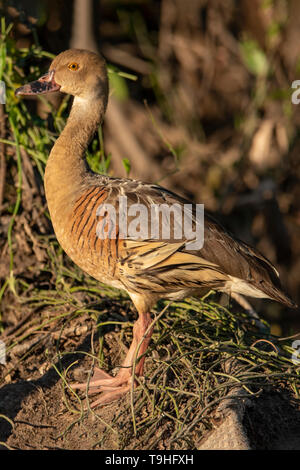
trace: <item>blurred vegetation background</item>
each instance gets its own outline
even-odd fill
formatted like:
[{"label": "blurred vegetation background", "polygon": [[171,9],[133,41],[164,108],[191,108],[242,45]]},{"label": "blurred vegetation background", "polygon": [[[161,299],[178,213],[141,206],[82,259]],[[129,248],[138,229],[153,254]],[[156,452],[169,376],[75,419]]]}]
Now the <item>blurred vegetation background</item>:
[{"label": "blurred vegetation background", "polygon": [[[274,263],[280,272],[283,285],[296,302],[300,303],[300,171],[299,106],[292,104],[292,82],[300,77],[300,3],[296,0],[140,0],[54,0],[48,1],[0,1],[1,26],[0,78],[7,83],[7,106],[0,109],[0,264],[2,327],[16,323],[20,315],[14,307],[22,295],[32,295],[34,289],[47,290],[50,284],[64,283],[67,275],[75,277],[66,267],[60,271],[62,255],[55,243],[43,193],[42,176],[48,153],[64,123],[70,104],[63,94],[52,95],[50,103],[43,98],[19,101],[14,98],[13,91],[19,85],[35,78],[46,71],[52,56],[70,47],[81,47],[100,51],[107,60],[110,71],[111,96],[105,123],[88,150],[88,160],[94,170],[156,182],[201,204],[239,238],[255,246]],[[255,301],[254,306],[271,322],[273,334],[294,334],[300,324],[297,314],[271,302]]]}]

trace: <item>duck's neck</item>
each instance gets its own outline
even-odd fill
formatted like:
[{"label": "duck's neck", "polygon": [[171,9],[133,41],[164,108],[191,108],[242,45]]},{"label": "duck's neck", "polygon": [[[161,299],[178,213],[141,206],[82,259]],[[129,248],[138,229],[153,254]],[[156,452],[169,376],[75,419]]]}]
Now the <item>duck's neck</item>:
[{"label": "duck's neck", "polygon": [[84,186],[86,178],[89,172],[85,159],[85,152],[90,141],[102,120],[106,108],[106,104],[102,99],[94,100],[86,100],[75,98],[66,126],[51,151],[46,167],[44,180],[46,197],[50,213],[52,220],[57,212],[65,213],[72,204]]}]

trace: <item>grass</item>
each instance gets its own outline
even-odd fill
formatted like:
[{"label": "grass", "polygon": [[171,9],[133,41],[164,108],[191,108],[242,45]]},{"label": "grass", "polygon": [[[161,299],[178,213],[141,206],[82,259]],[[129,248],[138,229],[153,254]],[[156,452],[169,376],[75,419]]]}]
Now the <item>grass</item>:
[{"label": "grass", "polygon": [[[65,406],[71,422],[55,438],[64,440],[78,424],[94,438],[91,447],[105,448],[107,441],[113,439],[116,448],[156,449],[164,441],[169,448],[193,448],[204,434],[212,428],[212,418],[218,405],[226,399],[230,391],[237,390],[236,399],[255,399],[268,389],[283,390],[299,399],[299,367],[293,364],[291,357],[293,352],[289,342],[281,341],[270,334],[269,326],[262,332],[248,314],[230,305],[226,308],[220,305],[214,293],[200,300],[190,299],[170,304],[161,301],[153,312],[155,328],[146,363],[147,368],[145,381],[140,381],[137,389],[131,392],[131,400],[123,405],[110,419],[104,418],[98,410],[85,409],[84,399],[72,389],[72,370],[85,359],[109,370],[119,365],[122,354],[117,354],[121,344],[129,345],[132,338],[132,326],[136,317],[129,299],[124,293],[100,284],[80,271],[62,252],[48,224],[49,219],[43,195],[42,180],[47,157],[56,137],[64,125],[68,107],[68,98],[63,99],[56,113],[50,106],[49,120],[42,120],[32,109],[32,104],[15,98],[14,91],[25,79],[34,80],[43,73],[44,59],[51,59],[51,54],[37,46],[27,49],[16,49],[10,28],[1,21],[0,78],[4,79],[7,85],[6,122],[6,134],[0,136],[0,140],[6,147],[7,180],[2,216],[9,219],[5,240],[0,248],[7,254],[8,268],[1,280],[0,297],[3,318],[0,324],[9,360],[1,378],[2,384],[17,371],[24,370],[25,377],[31,380],[31,369],[26,369],[27,364],[36,364],[36,370],[53,368],[60,379]],[[109,172],[110,156],[105,155],[101,128],[88,150],[88,161],[94,171]],[[38,184],[32,187],[32,205],[27,205],[28,189],[24,189],[24,181],[29,181],[31,173],[35,175]],[[91,414],[101,427],[101,436],[94,436],[86,421]],[[81,344],[91,334],[92,352]],[[125,75],[111,69],[111,73],[123,81]],[[107,332],[113,332],[113,340],[108,340]],[[0,417],[12,424],[12,420],[4,415]],[[22,241],[16,237],[22,232]],[[107,352],[116,352],[116,358]]]},{"label": "grass", "polygon": [[[95,291],[94,281],[87,277],[83,279],[82,288],[88,295],[81,299],[77,297],[81,287],[77,282],[75,292],[70,292],[70,288],[47,292],[35,292],[23,303],[33,309],[38,305],[40,313],[29,318],[22,328],[14,332],[7,344],[8,353],[12,353],[20,359],[12,365],[15,369],[35,358],[37,370],[47,361],[47,369],[54,367],[59,377],[67,414],[71,416],[69,425],[55,438],[65,440],[75,427],[86,428],[88,416],[92,415],[101,425],[101,439],[95,439],[92,447],[105,446],[107,441],[113,439],[117,448],[156,449],[163,434],[170,448],[191,448],[212,427],[211,420],[219,404],[226,400],[229,392],[236,391],[235,400],[248,398],[254,400],[266,390],[284,391],[299,399],[299,367],[295,367],[291,359],[292,351],[288,342],[281,342],[267,331],[262,333],[246,313],[222,307],[214,301],[214,293],[202,300],[190,299],[170,304],[161,301],[153,313],[156,318],[154,334],[147,356],[145,381],[140,381],[129,402],[108,418],[102,415],[101,408],[96,410],[86,409],[85,397],[72,391],[73,371],[85,359],[89,369],[95,363],[109,371],[120,363],[120,358],[115,359],[116,349],[107,343],[107,332],[112,331],[116,343],[130,345],[132,337],[132,327],[135,315],[132,311],[128,299],[117,291],[99,288],[99,293]],[[98,338],[91,342],[93,349],[70,346],[74,341],[66,341],[65,337],[74,338],[75,331],[87,322],[92,328],[78,336],[77,345],[92,330]],[[128,312],[122,322],[119,317],[122,311]],[[6,374],[12,374],[12,370],[8,369]],[[107,293],[111,298],[107,304]],[[116,326],[120,327],[119,331],[114,331]]]}]

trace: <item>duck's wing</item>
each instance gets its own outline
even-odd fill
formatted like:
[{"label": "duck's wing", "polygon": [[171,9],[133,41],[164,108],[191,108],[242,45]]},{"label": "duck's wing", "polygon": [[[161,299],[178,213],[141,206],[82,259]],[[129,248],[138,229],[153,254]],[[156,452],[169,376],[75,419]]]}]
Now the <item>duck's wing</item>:
[{"label": "duck's wing", "polygon": [[[290,306],[295,305],[282,290],[278,274],[274,266],[259,252],[245,243],[235,238],[210,216],[202,213],[203,207],[194,204],[158,185],[146,184],[140,181],[106,178],[102,182],[105,198],[100,205],[98,211],[98,237],[110,230],[115,230],[115,239],[103,241],[116,259],[116,273],[122,280],[127,290],[133,292],[155,292],[159,294],[200,289],[213,289],[231,291],[256,297],[268,297]],[[116,215],[112,216],[108,208],[112,208]],[[123,221],[119,219],[119,214],[123,214]],[[189,228],[184,231],[184,226]],[[155,217],[158,211],[159,217]]]}]

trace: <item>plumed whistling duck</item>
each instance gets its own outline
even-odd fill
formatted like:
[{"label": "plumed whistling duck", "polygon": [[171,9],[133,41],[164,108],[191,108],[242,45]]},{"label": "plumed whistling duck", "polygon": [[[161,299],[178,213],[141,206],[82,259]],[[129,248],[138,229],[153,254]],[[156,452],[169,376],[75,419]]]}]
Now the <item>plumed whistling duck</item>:
[{"label": "plumed whistling duck", "polygon": [[[134,221],[134,211],[130,214],[130,210],[136,204],[144,206],[146,216],[150,214],[152,206],[176,207],[180,210],[186,205],[192,207],[188,217],[193,226],[196,222],[196,207],[179,196],[158,185],[135,180],[114,178],[92,172],[86,163],[85,154],[88,145],[104,116],[108,100],[108,79],[105,61],[100,55],[85,50],[73,49],[61,53],[52,61],[48,73],[36,81],[16,89],[16,96],[49,93],[57,90],[74,96],[72,108],[65,127],[52,149],[46,166],[44,183],[47,202],[56,237],[64,250],[75,263],[91,276],[109,285],[127,291],[138,312],[138,318],[133,327],[133,340],[127,355],[117,375],[113,377],[98,368],[89,383],[89,394],[100,393],[93,406],[109,402],[121,396],[128,391],[132,378],[132,366],[138,344],[140,346],[134,374],[142,377],[146,350],[152,334],[150,310],[159,299],[180,299],[192,295],[202,295],[212,289],[218,291],[274,300],[293,308],[295,303],[282,291],[277,270],[261,253],[235,238],[209,216],[205,214],[203,231],[204,241],[203,246],[198,247],[193,244],[194,231],[190,237],[183,233],[181,237],[165,237],[161,235],[164,222],[159,218],[158,236],[153,236],[148,231],[132,237],[120,223],[115,221],[108,210],[100,212],[103,207],[113,207],[117,213],[121,206],[120,197],[126,198],[127,212],[123,215],[127,224]],[[179,220],[176,216],[170,218],[172,227]],[[102,236],[110,230],[114,229],[114,236]],[[75,384],[75,388],[84,388],[87,384]]]}]

